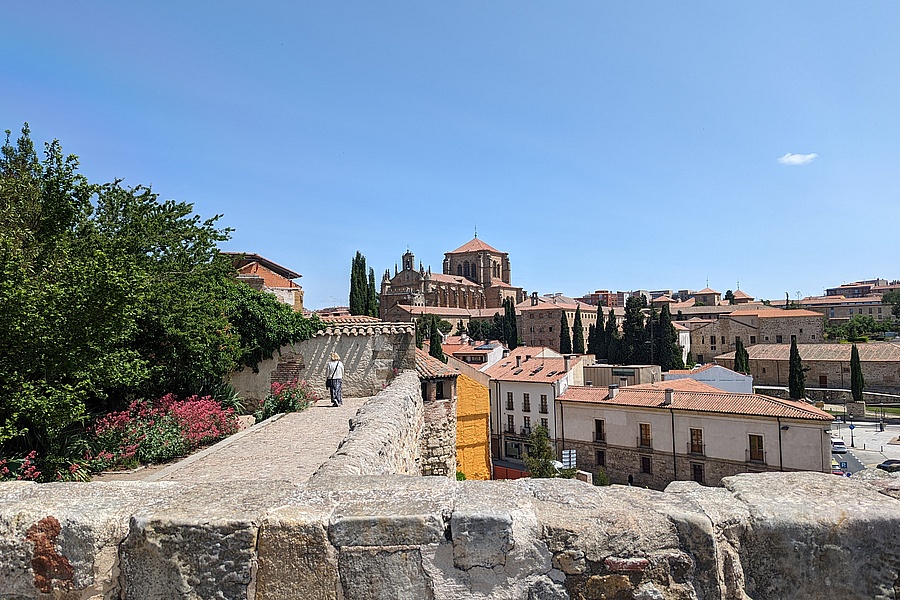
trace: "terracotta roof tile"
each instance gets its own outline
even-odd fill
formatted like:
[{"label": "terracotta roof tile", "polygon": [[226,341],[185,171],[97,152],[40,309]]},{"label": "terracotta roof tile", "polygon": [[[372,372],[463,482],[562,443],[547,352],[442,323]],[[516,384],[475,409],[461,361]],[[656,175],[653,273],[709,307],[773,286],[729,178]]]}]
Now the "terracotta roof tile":
[{"label": "terracotta roof tile", "polygon": [[497,250],[476,237],[453,251],[446,253],[449,254],[454,254],[471,252],[482,251],[487,251],[502,254],[506,254]]},{"label": "terracotta roof tile", "polygon": [[[828,413],[804,402],[784,400],[756,394],[739,394],[719,391],[682,391],[674,387],[676,383],[695,380],[685,379],[652,384],[653,388],[649,389],[645,386],[632,386],[620,389],[614,398],[610,398],[607,389],[587,387],[569,387],[559,399],[563,401],[581,402],[607,406],[653,408],[668,410],[774,417],[820,421],[831,421],[833,417]],[[664,405],[666,387],[674,389],[673,400],[670,405]]]},{"label": "terracotta roof tile", "polygon": [[754,298],[739,289],[735,291],[734,290],[733,295],[735,299],[752,299]]},{"label": "terracotta roof tile", "polygon": [[[565,358],[540,357],[536,356],[545,348],[535,347],[520,347],[511,352],[507,357],[488,368],[484,371],[493,379],[501,381],[509,381],[530,382],[553,383],[565,377],[567,373],[565,369]],[[576,363],[578,358],[570,362],[570,367]],[[516,357],[521,357],[518,367]],[[526,360],[526,356],[532,357]]]},{"label": "terracotta roof tile", "polygon": [[720,292],[714,290],[708,287],[695,293],[695,295],[700,295],[719,294],[720,296]]},{"label": "terracotta roof tile", "polygon": [[[840,361],[849,362],[852,348],[852,344],[819,343],[821,344],[798,344],[798,349],[802,361]],[[888,342],[871,342],[857,345],[861,362],[900,362],[900,344]],[[790,344],[757,344],[747,348],[750,360],[766,360],[789,361]],[[727,360],[734,360],[734,351],[715,357]]]},{"label": "terracotta roof tile", "polygon": [[456,377],[460,373],[457,369],[449,366],[433,357],[421,349],[416,348],[415,360],[416,370],[420,378],[427,379]]}]

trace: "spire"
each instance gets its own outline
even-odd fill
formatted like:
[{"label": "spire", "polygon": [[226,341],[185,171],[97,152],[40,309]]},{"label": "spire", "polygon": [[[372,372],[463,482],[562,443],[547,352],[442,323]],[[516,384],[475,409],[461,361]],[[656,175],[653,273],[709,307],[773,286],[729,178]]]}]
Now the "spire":
[{"label": "spire", "polygon": [[476,240],[477,238],[477,225],[476,223],[474,231],[474,236]]}]

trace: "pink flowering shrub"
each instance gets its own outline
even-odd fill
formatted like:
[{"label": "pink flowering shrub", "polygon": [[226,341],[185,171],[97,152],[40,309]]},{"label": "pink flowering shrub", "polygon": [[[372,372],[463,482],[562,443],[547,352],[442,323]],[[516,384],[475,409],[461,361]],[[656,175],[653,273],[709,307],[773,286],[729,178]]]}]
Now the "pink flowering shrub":
[{"label": "pink flowering shrub", "polygon": [[212,443],[236,432],[239,425],[237,417],[232,409],[224,409],[210,397],[193,396],[184,400],[179,400],[171,393],[154,402],[134,401],[127,410],[107,414],[95,423],[92,432],[96,450],[86,458],[94,472],[116,467],[131,468],[140,464],[164,462],[187,454],[195,448]]},{"label": "pink flowering shrub", "polygon": [[0,459],[0,481],[7,480],[21,480],[36,481],[41,477],[41,473],[36,466],[37,452],[33,450],[23,458],[19,459]]},{"label": "pink flowering shrub", "polygon": [[280,413],[304,411],[310,404],[317,402],[320,398],[306,380],[295,380],[287,383],[272,382],[269,394],[254,415],[258,423]]}]

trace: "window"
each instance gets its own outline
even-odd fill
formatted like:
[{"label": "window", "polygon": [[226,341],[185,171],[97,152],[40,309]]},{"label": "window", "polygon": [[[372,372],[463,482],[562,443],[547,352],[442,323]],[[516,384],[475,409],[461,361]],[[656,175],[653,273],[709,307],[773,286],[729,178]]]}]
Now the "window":
[{"label": "window", "polygon": [[762,369],[762,373],[764,374],[766,373],[766,369],[764,366]]},{"label": "window", "polygon": [[540,407],[539,411],[543,414],[548,414],[548,402],[546,393],[540,396]]},{"label": "window", "polygon": [[426,381],[422,381],[421,384],[421,391],[423,399],[423,400],[428,401],[429,397],[428,387],[428,383]]},{"label": "window", "polygon": [[444,392],[444,384],[442,381],[438,381],[435,383],[436,395],[436,399],[445,399]]},{"label": "window", "polygon": [[521,444],[512,442],[506,442],[506,456],[510,458],[515,458],[517,459],[521,457],[522,449]]},{"label": "window", "polygon": [[720,336],[721,344],[722,345],[724,346],[726,343],[726,341],[725,336]]},{"label": "window", "polygon": [[606,462],[605,461],[605,457],[606,455],[604,450],[597,450],[596,453],[596,458],[595,462],[596,466],[605,466]]},{"label": "window", "polygon": [[692,480],[696,482],[701,484],[705,484],[705,480],[704,465],[700,464],[692,463],[691,466],[692,476]]},{"label": "window", "polygon": [[651,447],[652,443],[651,436],[651,429],[649,423],[642,423],[638,426],[640,427],[639,446],[644,447]]},{"label": "window", "polygon": [[530,394],[524,392],[523,397],[523,409],[522,407],[523,412],[530,412],[531,408],[530,407]]},{"label": "window", "polygon": [[595,419],[595,441],[605,442],[606,438],[605,433],[605,421],[602,419]]},{"label": "window", "polygon": [[752,334],[749,339],[750,339],[750,343],[751,345],[756,344],[756,336],[752,336]]},{"label": "window", "polygon": [[878,314],[882,314],[882,307],[878,307],[877,312]]},{"label": "window", "polygon": [[506,407],[507,410],[514,410],[513,396],[513,392],[507,392],[507,396]]},{"label": "window", "polygon": [[770,338],[768,337],[770,336],[765,336],[764,339],[767,343],[768,342]]},{"label": "window", "polygon": [[704,449],[702,429],[690,428],[690,453],[695,454],[704,454]]},{"label": "window", "polygon": [[751,434],[749,436],[749,460],[755,462],[765,462],[765,455],[763,443],[763,435]]},{"label": "window", "polygon": [[546,429],[549,430],[548,418],[541,418],[541,426]]},{"label": "window", "polygon": [[523,435],[530,435],[531,431],[531,421],[529,416],[525,416],[524,418],[524,422],[523,429],[522,431]]},{"label": "window", "polygon": [[515,420],[514,415],[508,413],[507,418],[507,432],[510,433],[514,433],[515,431]]},{"label": "window", "polygon": [[811,334],[811,338],[812,340],[816,339],[816,338],[815,334]]},{"label": "window", "polygon": [[551,325],[548,329],[548,332],[553,332],[553,328]]},{"label": "window", "polygon": [[647,456],[641,456],[641,472],[647,474],[652,474],[651,463],[651,458]]},{"label": "window", "polygon": [[873,309],[874,308],[870,307],[868,309],[868,314],[873,314]]},{"label": "window", "polygon": [[780,343],[779,344],[783,342],[783,338],[782,335],[776,335],[776,343]]}]

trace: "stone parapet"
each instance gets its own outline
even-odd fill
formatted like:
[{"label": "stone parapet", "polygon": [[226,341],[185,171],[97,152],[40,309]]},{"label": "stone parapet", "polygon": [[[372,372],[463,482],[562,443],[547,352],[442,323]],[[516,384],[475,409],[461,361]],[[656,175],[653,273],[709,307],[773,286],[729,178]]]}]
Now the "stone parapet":
[{"label": "stone parapet", "polygon": [[118,598],[391,599],[735,598],[790,599],[828,597],[849,599],[894,598],[900,569],[900,506],[895,477],[876,477],[879,485],[818,473],[771,473],[726,477],[723,488],[707,488],[688,482],[675,482],[664,492],[624,486],[598,487],[572,480],[454,481],[447,478],[392,475],[334,476],[325,481],[323,472],[317,486],[280,483],[205,484],[112,482],[101,484],[55,484],[7,483],[0,485],[0,597]]}]

